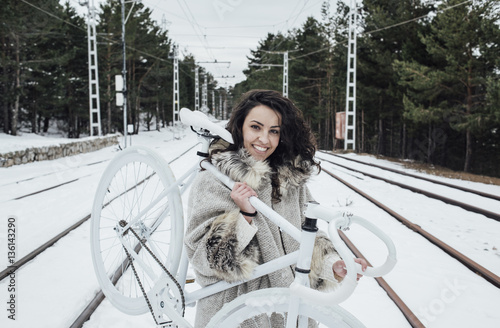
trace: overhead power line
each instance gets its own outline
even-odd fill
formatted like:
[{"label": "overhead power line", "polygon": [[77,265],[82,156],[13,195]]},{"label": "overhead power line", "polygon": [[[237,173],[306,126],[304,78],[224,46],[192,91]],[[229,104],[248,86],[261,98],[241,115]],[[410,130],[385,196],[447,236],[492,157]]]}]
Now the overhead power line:
[{"label": "overhead power line", "polygon": [[[403,25],[428,17],[430,13],[428,13],[428,14],[417,17],[401,22],[377,29],[369,31],[360,32],[359,34],[362,35],[367,35],[371,34],[392,28]],[[293,60],[312,55],[313,54],[327,50],[331,48],[332,47],[325,47],[312,52],[295,57],[290,58],[290,60]],[[438,10],[434,13],[440,12],[442,12],[446,11],[473,1],[474,0],[467,0],[463,2],[461,2],[461,3],[444,8]],[[344,44],[348,41],[343,41],[345,42],[339,43],[340,44]]]},{"label": "overhead power line", "polygon": [[[25,0],[19,0],[26,4],[52,17],[66,24],[81,30],[82,31],[87,32],[87,29],[76,25],[68,21],[61,18],[56,15],[45,10]],[[132,50],[149,57],[163,62],[169,65],[173,65],[170,61],[149,53],[127,45],[127,49]],[[104,40],[110,43],[121,45],[121,41],[116,41],[107,37],[103,35],[98,35],[101,40]]]}]

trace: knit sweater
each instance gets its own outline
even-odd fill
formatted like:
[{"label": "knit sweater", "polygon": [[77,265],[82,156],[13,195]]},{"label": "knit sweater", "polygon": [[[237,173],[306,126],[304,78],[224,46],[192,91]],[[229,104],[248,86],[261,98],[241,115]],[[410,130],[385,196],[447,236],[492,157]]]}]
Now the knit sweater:
[{"label": "knit sweater", "polygon": [[[253,219],[250,225],[240,213],[239,209],[230,196],[231,191],[208,171],[202,171],[196,178],[191,188],[188,206],[188,223],[185,239],[187,255],[194,270],[199,284],[205,286],[224,280],[230,282],[247,280],[256,266],[297,250],[300,244],[259,213]],[[313,199],[305,183],[313,172],[313,166],[297,157],[295,165],[289,163],[278,168],[278,176],[280,183],[281,202],[272,203],[271,169],[267,161],[257,161],[243,148],[236,152],[223,152],[212,156],[212,164],[235,181],[246,182],[257,194],[261,200],[299,229],[304,219],[304,205]],[[288,287],[294,280],[294,267],[286,267],[263,277],[251,280],[198,301],[195,327],[205,327],[209,320],[226,303],[245,293],[263,288],[276,287]],[[312,287],[321,290],[334,288],[338,283],[333,274],[332,264],[340,258],[325,234],[320,232],[316,238],[309,278]],[[247,327],[256,327],[252,323]]]}]

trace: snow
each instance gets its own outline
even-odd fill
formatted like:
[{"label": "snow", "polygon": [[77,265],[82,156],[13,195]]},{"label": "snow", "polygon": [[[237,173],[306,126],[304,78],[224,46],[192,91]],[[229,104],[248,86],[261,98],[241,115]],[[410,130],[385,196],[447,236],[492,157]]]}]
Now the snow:
[{"label": "snow", "polygon": [[[393,271],[383,277],[425,325],[433,328],[500,327],[500,290],[477,275],[382,210],[323,172],[312,180],[309,185],[313,195],[322,205],[352,212],[369,220],[384,230],[395,242],[399,261]],[[115,146],[90,153],[49,161],[37,162],[0,169],[0,271],[7,266],[7,218],[15,215],[17,228],[17,259],[21,258],[65,229],[89,214],[96,188],[103,170],[119,149]],[[89,220],[40,255],[16,273],[17,301],[15,322],[7,318],[8,279],[0,281],[0,302],[3,306],[0,317],[0,327],[28,327],[36,323],[37,327],[69,327],[99,289],[94,273],[90,251]],[[351,172],[323,161],[324,167],[366,192],[496,274],[500,276],[500,223],[485,217],[356,173]],[[363,277],[353,295],[341,305],[369,327],[410,328],[406,319],[373,278]],[[132,136],[132,144],[149,146],[169,162],[197,143],[196,136],[187,129],[177,134],[181,139],[175,139],[171,131],[166,129]],[[121,313],[105,299],[84,327],[155,327],[150,313],[137,316],[131,316]],[[380,265],[386,259],[385,246],[364,229],[354,226],[346,234],[373,265]],[[408,177],[399,177],[398,181],[414,185],[455,199],[470,201],[476,206],[500,213],[500,203]],[[0,134],[0,153],[73,141],[75,139],[49,138],[26,134],[18,138]],[[494,194],[500,194],[500,186],[489,185],[440,177],[431,177]],[[170,164],[174,174],[179,176],[196,161],[196,149]],[[403,166],[369,156],[350,154],[346,156],[403,170]],[[387,177],[397,177],[394,173],[382,172],[378,169],[349,162],[349,166]],[[317,156],[346,165],[347,161],[322,153]],[[187,307],[186,318],[193,324],[195,307]],[[21,198],[25,195],[49,188],[53,188],[44,192]],[[186,286],[190,290],[197,289],[196,283]],[[186,193],[182,198],[185,206],[188,198]]]}]

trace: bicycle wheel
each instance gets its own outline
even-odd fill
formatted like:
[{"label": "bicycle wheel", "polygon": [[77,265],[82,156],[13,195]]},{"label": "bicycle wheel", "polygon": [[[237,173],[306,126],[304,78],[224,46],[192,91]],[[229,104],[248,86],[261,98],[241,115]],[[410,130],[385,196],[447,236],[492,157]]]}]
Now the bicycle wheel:
[{"label": "bicycle wheel", "polygon": [[[128,314],[137,315],[149,311],[143,292],[150,292],[163,272],[156,260],[144,247],[148,247],[159,261],[175,276],[179,263],[182,249],[183,227],[182,205],[178,186],[175,185],[175,178],[167,163],[153,151],[142,147],[130,147],[116,156],[110,163],[104,172],[97,189],[92,210],[91,229],[91,248],[94,267],[98,281],[104,293],[115,307]],[[129,261],[129,254],[135,255],[135,260]]]},{"label": "bicycle wheel", "polygon": [[[290,301],[290,289],[286,288],[272,288],[255,291],[244,295],[237,298],[223,307],[211,320],[206,328],[232,327],[266,327],[273,328],[286,326],[286,320],[291,320],[288,316],[288,308]],[[311,304],[306,304],[302,299],[301,301],[298,315],[308,319],[304,327],[366,328],[365,326],[349,312],[337,305],[328,306]],[[293,322],[297,323],[297,318],[293,318]],[[298,326],[293,323],[293,327]]]}]

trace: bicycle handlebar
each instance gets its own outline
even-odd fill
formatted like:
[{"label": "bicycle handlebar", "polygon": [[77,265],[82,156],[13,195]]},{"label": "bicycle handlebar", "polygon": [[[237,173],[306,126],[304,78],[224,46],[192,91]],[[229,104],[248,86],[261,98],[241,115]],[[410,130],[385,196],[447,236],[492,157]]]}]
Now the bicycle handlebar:
[{"label": "bicycle handlebar", "polygon": [[191,126],[205,129],[217,135],[226,141],[232,144],[233,140],[230,132],[223,127],[209,120],[209,118],[203,113],[199,111],[192,111],[185,107],[180,109],[179,115],[182,123]]},{"label": "bicycle handlebar", "polygon": [[[373,224],[358,216],[351,215],[340,212],[332,212],[331,210],[314,203],[309,203],[306,212],[306,217],[324,219],[329,222],[329,235],[337,251],[345,262],[347,273],[342,282],[339,288],[332,292],[327,293],[318,291],[296,283],[292,283],[290,287],[292,291],[298,295],[318,304],[337,304],[342,302],[348,298],[353,292],[357,284],[357,273],[372,277],[378,277],[390,272],[396,263],[396,249],[391,239],[380,229]],[[383,241],[387,248],[388,254],[385,262],[380,266],[367,268],[365,272],[362,272],[361,265],[355,262],[346,245],[339,236],[338,229],[349,227],[352,223],[356,223],[364,227]]]}]

